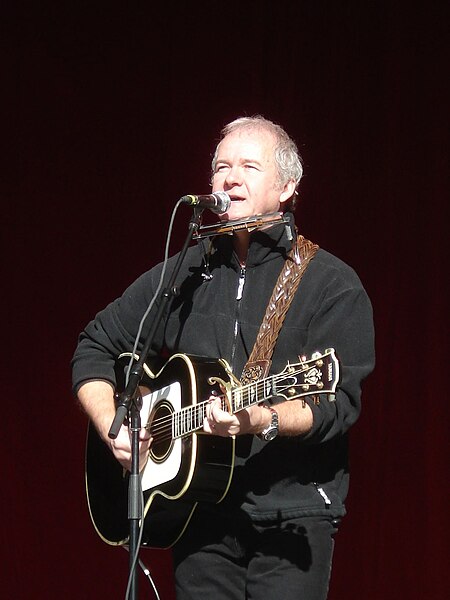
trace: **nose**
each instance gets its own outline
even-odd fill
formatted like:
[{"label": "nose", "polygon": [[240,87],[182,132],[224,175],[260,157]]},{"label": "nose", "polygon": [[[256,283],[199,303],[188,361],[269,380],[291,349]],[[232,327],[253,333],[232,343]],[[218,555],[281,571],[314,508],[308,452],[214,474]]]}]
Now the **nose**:
[{"label": "nose", "polygon": [[240,185],[242,182],[242,173],[240,167],[237,165],[235,165],[230,167],[227,173],[225,180],[225,184],[230,188],[236,185]]}]

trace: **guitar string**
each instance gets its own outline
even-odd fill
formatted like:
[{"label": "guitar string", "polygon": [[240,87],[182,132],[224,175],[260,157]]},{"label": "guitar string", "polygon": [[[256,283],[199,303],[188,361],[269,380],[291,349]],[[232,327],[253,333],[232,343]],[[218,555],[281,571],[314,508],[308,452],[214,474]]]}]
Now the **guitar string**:
[{"label": "guitar string", "polygon": [[[200,413],[196,416],[204,419],[209,400],[207,400],[191,406],[185,407],[179,411],[152,421],[150,425],[150,431],[157,434],[159,430],[169,423],[171,424],[176,415],[180,415],[178,419],[184,424],[187,420],[192,421],[192,416],[196,417],[195,413]],[[265,382],[257,382],[240,387],[232,391],[233,396],[239,390],[243,397],[252,387],[256,387],[256,396],[258,392],[263,391],[265,386]],[[225,400],[226,396],[225,393],[214,397],[221,400],[221,404],[222,410],[227,409],[227,404]],[[245,396],[242,403],[245,404],[246,399],[250,395]],[[249,404],[242,406],[242,408],[253,405],[250,402]],[[274,375],[271,379],[277,378]],[[200,407],[201,413],[199,410]]]},{"label": "guitar string", "polygon": [[[151,421],[149,430],[156,443],[172,438],[172,427],[174,418],[178,421],[180,426],[189,425],[189,430],[185,435],[202,428],[203,422],[206,415],[206,407],[209,401],[203,401],[198,404],[186,407],[178,411]],[[241,400],[242,406],[239,410],[243,409],[258,403],[249,402],[250,391],[254,388],[254,397],[266,388],[267,379],[260,382],[254,382],[231,391],[234,396],[238,390],[242,396]],[[272,381],[271,389],[273,389],[273,384],[277,379],[287,377],[284,373],[267,378]],[[223,394],[216,397],[221,400],[222,409],[225,410],[228,408],[225,401],[226,395]],[[297,375],[306,370],[304,368],[287,375],[290,377]],[[198,425],[192,430],[192,421],[197,418]],[[260,403],[270,395],[268,395],[259,401]],[[174,437],[183,437],[183,435]]]}]

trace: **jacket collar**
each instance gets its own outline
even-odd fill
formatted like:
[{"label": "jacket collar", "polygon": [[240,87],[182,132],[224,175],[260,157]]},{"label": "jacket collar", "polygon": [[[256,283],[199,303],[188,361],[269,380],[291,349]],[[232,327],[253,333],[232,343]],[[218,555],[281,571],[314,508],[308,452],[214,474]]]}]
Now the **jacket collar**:
[{"label": "jacket collar", "polygon": [[[292,213],[288,212],[286,214],[289,219],[289,224],[282,223],[273,225],[264,230],[259,229],[252,232],[250,236],[250,242],[248,255],[246,263],[246,268],[250,268],[267,262],[281,256],[285,259],[288,252],[291,248],[296,236],[295,220]],[[216,236],[213,241],[213,254],[217,253],[224,262],[235,268],[239,267],[238,261],[233,249],[233,239],[231,235]]]}]

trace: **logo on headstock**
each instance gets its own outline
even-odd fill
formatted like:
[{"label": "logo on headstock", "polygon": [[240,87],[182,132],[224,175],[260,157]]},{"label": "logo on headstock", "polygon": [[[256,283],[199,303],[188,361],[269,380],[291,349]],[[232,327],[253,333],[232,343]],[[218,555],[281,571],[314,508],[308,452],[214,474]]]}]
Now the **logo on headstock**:
[{"label": "logo on headstock", "polygon": [[315,367],[312,367],[304,376],[304,382],[310,385],[313,385],[317,386],[322,377],[322,373],[321,370],[320,370]]}]

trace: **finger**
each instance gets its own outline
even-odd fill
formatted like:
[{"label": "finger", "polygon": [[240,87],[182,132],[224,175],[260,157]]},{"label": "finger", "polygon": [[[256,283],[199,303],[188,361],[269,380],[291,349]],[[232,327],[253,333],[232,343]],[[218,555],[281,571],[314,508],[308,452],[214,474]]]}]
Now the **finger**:
[{"label": "finger", "polygon": [[210,405],[210,417],[215,423],[219,423],[225,420],[226,420],[227,413],[222,409],[222,405],[220,399],[214,399],[212,403]]},{"label": "finger", "polygon": [[204,420],[203,425],[203,429],[205,433],[213,434],[215,431],[216,426],[214,422],[211,418],[206,417]]},{"label": "finger", "polygon": [[140,429],[139,436],[140,441],[147,441],[151,439],[151,437],[150,433],[147,429],[147,428],[144,427]]}]

